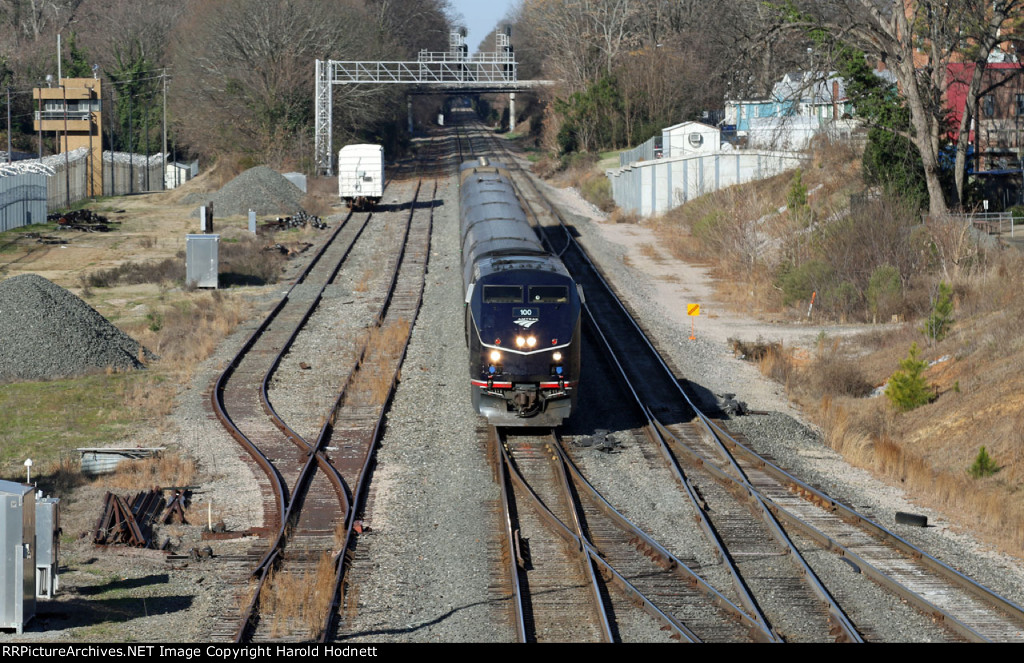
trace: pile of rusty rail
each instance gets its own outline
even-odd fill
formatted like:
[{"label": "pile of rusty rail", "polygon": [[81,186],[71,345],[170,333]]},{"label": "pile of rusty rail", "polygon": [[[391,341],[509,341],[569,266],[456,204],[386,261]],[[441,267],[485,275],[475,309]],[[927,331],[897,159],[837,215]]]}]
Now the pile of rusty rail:
[{"label": "pile of rusty rail", "polygon": [[187,490],[174,489],[174,496],[169,500],[165,499],[162,490],[155,488],[153,490],[140,492],[130,499],[107,492],[104,499],[104,508],[95,530],[93,542],[98,545],[114,545],[118,544],[145,548],[156,547],[152,528],[155,523],[168,524],[175,522],[187,524],[185,512],[189,495]]}]

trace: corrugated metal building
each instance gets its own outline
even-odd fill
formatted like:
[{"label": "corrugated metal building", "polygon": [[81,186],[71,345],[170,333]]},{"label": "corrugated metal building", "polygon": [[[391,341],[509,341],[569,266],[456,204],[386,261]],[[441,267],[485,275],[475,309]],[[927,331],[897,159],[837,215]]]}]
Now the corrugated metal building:
[{"label": "corrugated metal building", "polygon": [[694,198],[732,185],[769,177],[799,166],[804,156],[798,153],[757,150],[732,150],[665,158],[652,161],[634,163],[606,173],[611,182],[613,197],[617,205],[625,211],[646,217],[665,212]]}]

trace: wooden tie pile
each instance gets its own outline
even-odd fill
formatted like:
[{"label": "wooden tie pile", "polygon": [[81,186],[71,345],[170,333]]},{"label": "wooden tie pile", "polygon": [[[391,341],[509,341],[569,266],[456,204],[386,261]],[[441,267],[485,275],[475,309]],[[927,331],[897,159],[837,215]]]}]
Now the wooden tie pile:
[{"label": "wooden tie pile", "polygon": [[187,524],[185,513],[189,491],[175,490],[173,497],[168,501],[163,496],[163,491],[155,488],[151,491],[138,493],[130,500],[109,492],[105,495],[103,512],[97,524],[93,541],[98,545],[107,545],[120,544],[136,547],[154,547],[152,527],[155,523],[165,524],[176,523]]}]

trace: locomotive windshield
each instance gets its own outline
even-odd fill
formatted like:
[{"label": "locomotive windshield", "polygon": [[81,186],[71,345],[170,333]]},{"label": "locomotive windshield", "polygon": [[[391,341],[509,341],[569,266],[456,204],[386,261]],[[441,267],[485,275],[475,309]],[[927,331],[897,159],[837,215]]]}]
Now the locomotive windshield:
[{"label": "locomotive windshield", "polygon": [[568,300],[568,288],[565,286],[529,286],[529,303],[566,303]]},{"label": "locomotive windshield", "polygon": [[523,290],[522,286],[497,285],[485,285],[483,289],[483,303],[488,304],[511,303],[522,303],[523,294]]}]

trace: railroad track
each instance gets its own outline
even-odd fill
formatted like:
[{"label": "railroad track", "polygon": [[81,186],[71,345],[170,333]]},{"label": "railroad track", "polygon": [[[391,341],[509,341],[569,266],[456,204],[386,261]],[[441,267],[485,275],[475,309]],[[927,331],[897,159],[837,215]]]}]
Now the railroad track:
[{"label": "railroad track", "polygon": [[528,433],[499,428],[491,431],[493,456],[500,469],[506,506],[510,558],[515,558],[517,620],[523,641],[724,642],[767,642],[776,640],[766,629],[625,518],[597,493],[570,461],[555,431]]},{"label": "railroad track", "polygon": [[[430,190],[420,199],[421,183],[397,183],[388,189],[387,197],[413,201],[376,214],[350,215],[217,382],[212,397],[215,412],[260,467],[266,526],[259,532],[274,539],[251,574],[258,580],[240,596],[244,607],[231,639],[242,642],[303,638],[328,639],[337,620],[347,556],[384,409],[393,388],[418,308],[429,250],[433,203]],[[336,335],[332,353],[312,342],[311,328],[336,326],[343,320],[349,323],[362,313],[360,334],[350,327]],[[348,273],[347,279],[334,280],[360,251],[374,267],[362,277]],[[359,241],[374,218],[389,217],[382,239]],[[345,318],[330,302],[350,298]],[[291,392],[302,392],[306,407],[289,398]],[[309,395],[325,391],[334,393],[333,398]],[[304,356],[317,357],[313,365],[299,359]],[[213,637],[225,638],[223,623]],[[396,233],[393,220],[405,218]],[[387,243],[393,236],[399,239],[393,247]]]},{"label": "railroad track", "polygon": [[[887,618],[859,608],[853,621],[801,556],[789,533],[814,541],[941,625],[950,640],[1017,641],[1022,637],[1023,613],[1018,606],[968,579],[882,527],[792,477],[732,438],[722,425],[697,410],[674,371],[649,340],[565,226],[558,213],[526,177],[521,178],[524,201],[533,208],[542,232],[586,291],[591,331],[603,336],[618,368],[635,398],[637,417],[648,420],[643,429],[658,446],[658,453],[672,463],[679,487],[693,492],[691,477],[699,476],[698,512],[724,514],[706,527],[710,537],[721,541],[725,556],[737,559],[740,582],[750,588],[755,600],[779,635],[789,639],[860,641],[880,630],[873,624]],[[789,624],[810,618],[816,627]],[[772,559],[785,562],[781,577],[779,564],[763,564]],[[806,607],[794,619],[794,604]]]}]

